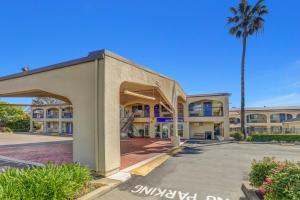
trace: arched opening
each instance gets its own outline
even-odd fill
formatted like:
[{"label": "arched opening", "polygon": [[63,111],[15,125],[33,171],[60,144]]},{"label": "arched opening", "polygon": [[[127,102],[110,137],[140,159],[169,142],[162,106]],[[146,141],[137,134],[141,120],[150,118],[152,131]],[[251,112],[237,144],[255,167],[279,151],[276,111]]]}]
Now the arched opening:
[{"label": "arched opening", "polygon": [[160,89],[155,86],[146,85],[130,82],[123,82],[120,86],[120,104],[119,108],[120,112],[120,130],[121,164],[121,169],[127,168],[131,165],[149,158],[158,154],[158,153],[170,151],[171,143],[170,138],[172,130],[173,111],[172,107],[168,102],[160,90]]},{"label": "arched opening", "polygon": [[[68,98],[62,96],[39,90],[31,90],[29,91],[24,91],[1,95],[2,100],[6,100],[8,104],[4,103],[0,105],[1,107],[12,106],[23,108],[29,117],[29,129],[17,134],[9,134],[13,137],[8,137],[9,145],[12,145],[9,151],[1,150],[1,155],[27,161],[36,162],[45,164],[49,162],[58,163],[73,162],[73,147],[72,143],[73,139],[73,106]],[[47,98],[55,100],[61,100],[62,104],[49,104],[47,100],[43,102],[42,99],[49,99]],[[65,108],[67,108],[68,112],[72,110],[72,115],[64,115]],[[15,104],[8,103],[11,101],[16,101],[20,103]],[[17,138],[12,141],[17,135]],[[26,103],[22,103],[23,100]],[[45,135],[47,136],[40,136]]]}]

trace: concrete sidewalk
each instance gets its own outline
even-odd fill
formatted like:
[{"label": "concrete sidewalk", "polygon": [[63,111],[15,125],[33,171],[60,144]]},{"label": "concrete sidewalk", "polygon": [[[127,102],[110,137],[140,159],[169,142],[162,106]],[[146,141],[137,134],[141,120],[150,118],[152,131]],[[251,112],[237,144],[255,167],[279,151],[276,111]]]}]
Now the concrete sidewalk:
[{"label": "concrete sidewalk", "polygon": [[71,137],[64,137],[54,136],[36,135],[25,134],[13,133],[0,133],[0,146],[17,145],[31,144],[38,143],[54,142],[69,141],[73,141],[73,138]]}]

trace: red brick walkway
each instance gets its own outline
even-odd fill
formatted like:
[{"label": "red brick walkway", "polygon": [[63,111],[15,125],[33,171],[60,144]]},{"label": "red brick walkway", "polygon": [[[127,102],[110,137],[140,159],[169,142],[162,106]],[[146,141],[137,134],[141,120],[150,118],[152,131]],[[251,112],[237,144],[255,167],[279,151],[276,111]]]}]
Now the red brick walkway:
[{"label": "red brick walkway", "polygon": [[[47,164],[49,161],[58,164],[63,163],[67,163],[72,162],[73,157],[72,152],[72,142],[67,142],[65,143],[49,143],[29,145],[13,146],[4,146],[0,147],[0,155],[13,158],[35,162]],[[128,139],[121,139],[121,169],[123,169],[139,162],[155,156],[161,153],[169,151],[172,147],[169,140],[149,139],[141,138],[132,138]]]},{"label": "red brick walkway", "polygon": [[70,142],[66,143],[62,143],[58,144],[52,143],[28,145],[5,147],[0,147],[0,155],[8,157],[16,158],[17,159],[35,162],[47,164],[50,161],[56,164],[73,162],[72,161],[72,144],[73,143]]},{"label": "red brick walkway", "polygon": [[123,169],[137,163],[155,156],[161,153],[168,152],[172,148],[170,140],[165,140],[146,138],[130,138],[128,139],[122,139],[121,142],[121,169]]}]

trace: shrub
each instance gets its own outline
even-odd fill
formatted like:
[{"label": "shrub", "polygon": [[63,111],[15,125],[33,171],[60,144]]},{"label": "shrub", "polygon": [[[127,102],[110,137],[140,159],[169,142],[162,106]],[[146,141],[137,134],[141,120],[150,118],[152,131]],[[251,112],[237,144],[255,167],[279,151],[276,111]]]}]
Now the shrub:
[{"label": "shrub", "polygon": [[264,199],[267,200],[280,200],[285,199],[296,200],[300,199],[300,169],[299,165],[288,163],[284,163],[279,167],[276,172],[270,175],[261,187],[261,189],[264,193]]},{"label": "shrub", "polygon": [[250,137],[252,137],[252,141],[257,142],[262,142],[279,141],[300,141],[300,135],[298,134],[254,134]]},{"label": "shrub", "polygon": [[69,199],[74,199],[87,185],[91,178],[89,169],[82,167],[77,164],[66,164],[58,166],[53,164],[49,164],[45,167],[41,167],[22,169],[10,169],[0,174],[0,199],[7,200],[13,199],[16,200],[32,200],[36,199],[43,200],[49,200],[54,199],[58,200]]},{"label": "shrub", "polygon": [[274,160],[274,158],[265,157],[263,160],[259,161],[254,160],[252,163],[251,167],[251,171],[249,175],[250,177],[249,182],[250,180],[251,185],[256,186],[261,186],[267,177],[271,175],[273,170],[274,170],[278,167],[280,163],[279,162]]},{"label": "shrub", "polygon": [[248,136],[246,139],[247,142],[252,142],[253,141],[252,136]]},{"label": "shrub", "polygon": [[243,140],[244,137],[242,133],[238,132],[235,133],[233,133],[229,135],[235,139],[235,140],[239,141]]}]

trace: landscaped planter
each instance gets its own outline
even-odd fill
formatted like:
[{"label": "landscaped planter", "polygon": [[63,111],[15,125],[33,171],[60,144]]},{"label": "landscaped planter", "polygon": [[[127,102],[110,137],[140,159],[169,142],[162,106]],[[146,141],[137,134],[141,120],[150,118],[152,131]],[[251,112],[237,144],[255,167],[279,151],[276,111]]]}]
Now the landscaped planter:
[{"label": "landscaped planter", "polygon": [[247,182],[243,182],[241,188],[243,192],[244,193],[247,200],[263,200],[263,196],[258,189],[258,188],[252,186]]}]

